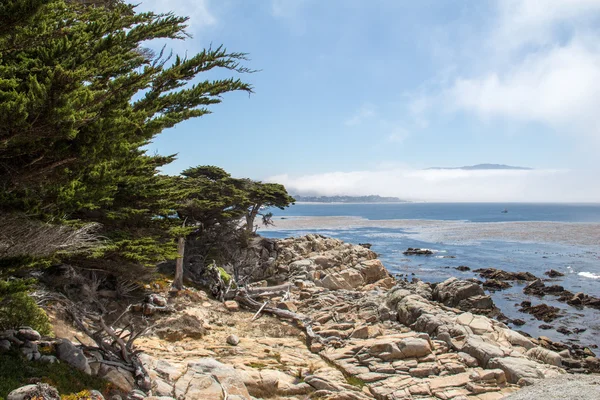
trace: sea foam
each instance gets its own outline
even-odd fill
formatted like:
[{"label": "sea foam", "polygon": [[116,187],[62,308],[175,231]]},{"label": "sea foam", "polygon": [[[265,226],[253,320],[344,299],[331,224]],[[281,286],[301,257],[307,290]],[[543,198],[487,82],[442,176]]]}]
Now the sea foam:
[{"label": "sea foam", "polygon": [[579,272],[578,275],[581,276],[588,278],[595,279],[600,279],[600,275],[599,274],[595,274],[590,272]]}]

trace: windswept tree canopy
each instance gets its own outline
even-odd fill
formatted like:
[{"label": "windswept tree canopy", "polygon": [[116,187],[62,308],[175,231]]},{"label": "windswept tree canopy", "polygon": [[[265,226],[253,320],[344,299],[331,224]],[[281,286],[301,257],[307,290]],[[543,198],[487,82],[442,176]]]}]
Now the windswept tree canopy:
[{"label": "windswept tree canopy", "polygon": [[295,203],[295,199],[287,193],[287,191],[283,185],[274,183],[264,183],[256,181],[246,180],[245,185],[245,189],[247,193],[248,200],[248,204],[246,208],[246,229],[250,232],[254,230],[255,220],[258,215],[263,217],[262,223],[265,225],[271,224],[272,213],[263,213],[264,209],[275,207],[281,209],[283,209]]},{"label": "windswept tree canopy", "polygon": [[100,222],[103,227],[99,234],[108,239],[102,253],[94,255],[105,264],[114,259],[116,265],[122,265],[124,259],[135,263],[150,264],[174,257],[174,228],[181,225],[176,210],[186,192],[178,183],[183,178],[160,175],[159,168],[173,161],[174,156],[147,155],[143,147],[164,130],[183,121],[210,113],[210,107],[221,102],[225,93],[240,91],[250,93],[253,87],[235,77],[213,80],[202,79],[205,72],[217,69],[228,71],[233,75],[250,71],[241,64],[247,59],[244,53],[229,52],[223,47],[209,48],[197,54],[184,57],[174,56],[165,51],[154,52],[146,47],[156,39],[186,40],[185,26],[187,19],[170,14],[138,13],[134,6],[115,0],[106,7],[101,5],[87,6],[80,1],[46,0],[9,0],[0,4],[0,212],[25,214],[31,218],[73,223]]},{"label": "windswept tree canopy", "polygon": [[207,114],[210,106],[221,102],[223,94],[234,91],[252,92],[251,86],[236,78],[216,80],[201,80],[202,73],[215,69],[225,69],[234,72],[250,72],[239,63],[246,59],[244,53],[230,53],[222,47],[210,48],[190,57],[171,57],[163,52],[155,54],[143,45],[154,39],[186,39],[185,18],[169,14],[137,13],[134,6],[119,2],[109,7],[88,7],[59,0],[39,1],[14,0],[0,6],[1,35],[0,43],[0,208],[21,209],[29,214],[65,215],[86,208],[110,207],[113,199],[123,183],[119,176],[141,157],[148,157],[139,150],[165,129],[185,120]]},{"label": "windswept tree canopy", "polygon": [[198,166],[182,171],[182,177],[179,181],[179,186],[183,191],[183,196],[177,209],[180,218],[187,220],[190,224],[198,226],[202,231],[218,224],[241,219],[244,215],[247,202],[247,193],[240,187],[239,180],[231,177],[229,173],[218,167],[212,166]]},{"label": "windswept tree canopy", "polygon": [[254,220],[259,215],[263,216],[263,222],[269,223],[271,214],[262,212],[265,208],[276,207],[282,209],[294,203],[294,198],[289,195],[283,185],[272,183],[264,183],[245,178],[234,178],[221,168],[214,166],[197,166],[183,171],[180,186],[186,192],[178,208],[178,212],[181,218],[187,218],[190,222],[204,226],[210,226],[230,220],[246,218],[246,229],[251,232],[254,228]]}]

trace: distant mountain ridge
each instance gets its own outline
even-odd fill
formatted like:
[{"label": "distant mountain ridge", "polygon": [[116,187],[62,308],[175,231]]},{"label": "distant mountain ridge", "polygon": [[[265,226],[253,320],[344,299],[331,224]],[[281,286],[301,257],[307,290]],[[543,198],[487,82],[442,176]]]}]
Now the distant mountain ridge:
[{"label": "distant mountain ridge", "polygon": [[516,166],[512,166],[501,164],[493,164],[485,163],[483,164],[479,164],[470,166],[452,167],[435,167],[425,168],[428,170],[531,170],[534,168]]},{"label": "distant mountain ridge", "polygon": [[297,202],[306,202],[329,203],[387,203],[408,202],[396,197],[383,197],[378,195],[356,196],[309,196],[293,195]]}]

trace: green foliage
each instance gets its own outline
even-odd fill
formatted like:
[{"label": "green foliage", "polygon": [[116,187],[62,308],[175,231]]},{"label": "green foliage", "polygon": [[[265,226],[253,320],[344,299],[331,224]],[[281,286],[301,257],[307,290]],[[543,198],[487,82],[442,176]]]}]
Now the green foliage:
[{"label": "green foliage", "polygon": [[240,64],[247,58],[243,53],[228,52],[224,47],[209,48],[189,57],[172,56],[162,51],[157,54],[145,47],[151,40],[182,39],[189,37],[184,30],[187,18],[149,12],[137,13],[135,6],[114,0],[109,7],[88,7],[61,0],[13,0],[0,4],[0,212],[18,212],[56,222],[100,222],[104,228],[99,234],[108,240],[108,245],[87,260],[115,259],[122,255],[124,263],[152,264],[170,258],[176,249],[170,228],[181,225],[174,212],[182,194],[175,184],[176,178],[159,175],[159,169],[174,160],[174,156],[147,155],[143,149],[157,135],[183,121],[210,113],[210,107],[221,102],[224,94],[237,91],[252,92],[252,86],[235,78],[204,80],[201,74],[220,69],[234,73],[252,72]]},{"label": "green foliage", "polygon": [[0,330],[14,329],[20,326],[29,326],[41,333],[41,334],[48,335],[52,332],[49,320],[44,310],[37,306],[36,302],[27,294],[33,281],[16,280],[6,281],[0,280]]},{"label": "green foliage", "polygon": [[246,228],[248,232],[253,231],[255,218],[260,214],[263,218],[263,225],[271,224],[272,213],[262,213],[262,210],[273,207],[283,209],[295,203],[295,199],[287,193],[287,191],[283,185],[274,183],[265,183],[254,181],[246,180],[245,188],[248,198],[248,205],[246,211]]},{"label": "green foliage", "polygon": [[231,281],[231,275],[226,272],[222,267],[218,267],[218,269],[220,277],[227,286]]},{"label": "green foliage", "polygon": [[179,218],[186,218],[192,222],[203,227],[211,226],[225,221],[245,217],[247,222],[247,230],[252,231],[256,215],[262,215],[264,224],[270,223],[271,212],[262,214],[262,210],[271,207],[276,207],[282,209],[294,203],[294,198],[289,195],[283,185],[272,183],[264,183],[247,179],[232,178],[228,173],[219,167],[211,166],[197,166],[183,171],[180,183],[184,196],[178,208]]},{"label": "green foliage", "polygon": [[[137,275],[144,273],[140,268],[177,258],[177,238],[185,237],[204,246],[197,259],[216,253],[214,260],[231,243],[244,243],[252,234],[255,218],[260,215],[267,225],[272,214],[264,212],[269,207],[284,208],[295,202],[281,185],[234,178],[220,167],[200,166],[188,169],[179,176],[160,175],[161,168],[174,160],[174,156],[149,155],[144,149],[157,135],[183,121],[205,115],[230,92],[252,92],[251,86],[237,78],[202,79],[218,70],[233,75],[252,72],[241,64],[247,60],[244,53],[229,52],[223,47],[209,48],[188,57],[173,56],[164,51],[156,53],[146,47],[148,42],[187,39],[186,18],[167,13],[137,12],[134,6],[118,0],[109,1],[110,6],[87,7],[76,1],[54,0],[10,0],[0,4],[0,213],[17,213],[46,221],[77,226],[94,222],[103,227],[97,233],[103,240],[103,246],[84,254],[53,254],[71,265]],[[240,221],[246,218],[246,232],[240,233]]]},{"label": "green foliage", "polygon": [[232,220],[238,220],[243,216],[248,202],[247,193],[243,188],[240,180],[231,178],[229,174],[220,168],[212,166],[199,166],[182,171],[182,177],[177,182],[180,188],[181,198],[177,207],[177,212],[180,218],[195,226],[200,230],[206,230],[218,224],[222,224]]},{"label": "green foliage", "polygon": [[66,363],[61,363],[53,364],[38,362],[29,362],[22,357],[17,351],[0,354],[0,398],[5,397],[13,390],[30,383],[32,379],[37,379],[56,387],[59,393],[76,393],[85,390],[97,390],[108,395],[111,385],[107,382],[94,376],[90,376],[81,371],[75,369],[71,367]]}]

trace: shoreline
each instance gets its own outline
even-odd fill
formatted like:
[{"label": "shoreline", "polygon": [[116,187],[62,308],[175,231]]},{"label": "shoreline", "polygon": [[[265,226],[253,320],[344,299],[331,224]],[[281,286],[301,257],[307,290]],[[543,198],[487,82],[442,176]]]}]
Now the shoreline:
[{"label": "shoreline", "polygon": [[[473,269],[493,266],[513,272],[526,271],[544,279],[544,272],[553,268],[567,274],[563,278],[550,280],[549,285],[561,285],[574,292],[595,293],[600,273],[595,260],[600,258],[597,245],[600,241],[600,223],[546,222],[506,222],[478,223],[436,220],[368,220],[358,217],[288,217],[275,221],[276,226],[258,233],[272,237],[301,236],[310,232],[338,238],[355,243],[371,243],[390,272],[402,276],[417,277],[426,282],[437,282],[453,276],[463,279],[482,279],[472,272],[458,272],[453,267],[466,264]],[[579,311],[558,301],[555,296],[537,297],[523,294],[523,283],[515,282],[511,288],[491,291],[490,295],[502,310],[512,318],[529,320],[525,328],[513,327],[535,335],[545,335],[560,341],[580,340],[584,343],[600,344],[593,336],[600,328],[594,321],[600,316],[596,310]],[[520,313],[517,304],[524,301],[531,301],[535,304],[544,303],[562,310],[559,318],[553,325],[550,332],[547,327],[541,328],[542,323]],[[408,247],[443,249],[444,253],[427,258],[423,256],[407,257],[399,254]],[[587,332],[563,334],[559,329],[576,328],[581,329],[588,326]]]},{"label": "shoreline", "polygon": [[549,244],[559,244],[584,247],[597,246],[600,241],[600,223],[594,222],[517,221],[475,222],[463,220],[398,219],[381,220],[374,220],[352,216],[288,216],[284,217],[275,217],[273,226],[259,228],[258,232],[317,230],[342,230],[366,228],[391,229],[399,229],[406,230],[406,234],[424,241],[448,243],[463,243],[467,241],[500,240],[513,242]]}]

